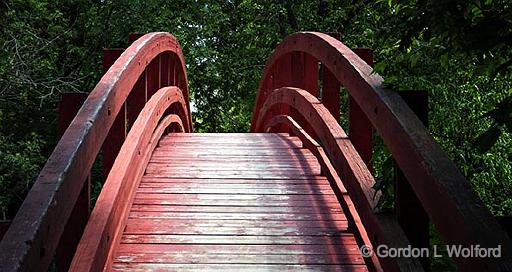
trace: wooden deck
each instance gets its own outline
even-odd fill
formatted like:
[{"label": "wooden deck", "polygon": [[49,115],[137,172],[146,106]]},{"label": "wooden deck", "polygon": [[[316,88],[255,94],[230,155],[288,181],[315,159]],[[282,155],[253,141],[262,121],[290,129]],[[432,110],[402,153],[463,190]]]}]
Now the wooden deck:
[{"label": "wooden deck", "polygon": [[115,247],[113,271],[193,270],[254,271],[267,270],[291,271],[317,270],[326,271],[367,271],[365,261],[360,254],[354,234],[349,231],[347,219],[327,179],[321,175],[320,166],[315,157],[304,147],[299,139],[281,134],[253,134],[171,134],[162,138],[152,156],[134,199],[120,244]]}]

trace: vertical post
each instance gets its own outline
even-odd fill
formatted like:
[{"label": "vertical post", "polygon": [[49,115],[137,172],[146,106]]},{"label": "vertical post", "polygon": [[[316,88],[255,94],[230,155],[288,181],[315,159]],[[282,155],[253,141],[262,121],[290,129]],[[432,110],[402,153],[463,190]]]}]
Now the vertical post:
[{"label": "vertical post", "polygon": [[174,55],[172,55],[170,56],[169,65],[169,86],[176,86],[176,71],[180,69],[178,69],[176,67],[177,63],[179,63]]},{"label": "vertical post", "polygon": [[170,71],[171,55],[168,53],[162,53],[160,57],[160,88],[165,87],[170,85]]},{"label": "vertical post", "polygon": [[[67,271],[71,262],[89,217],[90,207],[90,176],[88,176],[85,181],[77,200],[73,208],[68,221],[65,227],[58,246],[56,250],[56,265],[58,271]],[[65,93],[61,95],[59,104],[58,125],[58,134],[59,138],[62,136],[74,118],[76,114],[86,99],[89,94],[83,93]]]},{"label": "vertical post", "polygon": [[[146,75],[145,70],[139,78],[135,84],[126,101],[126,108],[127,122],[128,128],[132,128],[131,127],[137,118],[139,114],[143,108],[147,100],[146,85]],[[129,45],[130,45],[139,38],[144,35],[141,33],[134,33],[129,35]]]},{"label": "vertical post", "polygon": [[11,223],[11,221],[9,220],[0,220],[0,241],[1,241],[4,235],[9,227]]},{"label": "vertical post", "polygon": [[[332,72],[323,65],[322,69],[322,80],[323,84],[321,98],[322,103],[339,123],[340,117],[340,91],[341,85]],[[341,38],[340,33],[336,33],[332,32],[333,33],[326,33],[336,39],[340,40]]]},{"label": "vertical post", "polygon": [[148,100],[150,99],[152,95],[156,93],[160,87],[160,55],[158,55],[147,65],[146,70],[146,84],[147,96]]},{"label": "vertical post", "polygon": [[[108,134],[104,142],[102,147],[103,155],[103,175],[105,181],[109,173],[125,139],[126,135],[126,106],[127,105],[123,104],[120,109]],[[122,53],[125,49],[104,49],[103,54],[103,68],[104,72],[108,71],[108,70]]]},{"label": "vertical post", "polygon": [[318,84],[319,76],[319,63],[317,59],[312,56],[305,53],[303,54],[304,62],[304,72],[303,81],[304,79],[303,85],[305,90],[306,90],[313,95],[318,98],[319,96],[319,88]]},{"label": "vertical post", "polygon": [[291,55],[291,65],[289,69],[291,69],[291,82],[290,86],[291,86],[304,89],[304,71],[305,67],[304,64],[303,53],[301,52],[293,52]]},{"label": "vertical post", "polygon": [[[413,248],[429,248],[429,217],[403,173],[395,162],[395,210],[397,219]],[[424,91],[404,91],[399,93],[403,99],[424,124],[426,127],[428,124],[428,92]],[[425,258],[419,258],[420,262],[426,271],[430,270],[429,257]]]},{"label": "vertical post", "polygon": [[[275,89],[287,86],[292,86],[293,84],[294,76],[292,72],[293,70],[293,61],[292,54],[287,54],[282,57],[277,64],[274,73],[274,85],[272,91]],[[291,114],[289,105],[282,104],[279,110],[279,114],[287,115]],[[289,133],[288,125],[279,125],[279,131]]]},{"label": "vertical post", "polygon": [[[352,97],[349,95],[348,103],[349,113],[349,137],[353,145],[370,171],[372,171],[372,163],[371,163],[373,152],[373,145],[372,141],[373,133],[373,126],[362,110]],[[371,49],[363,48],[357,48],[352,50],[368,64],[368,65],[373,66],[373,52]]]}]

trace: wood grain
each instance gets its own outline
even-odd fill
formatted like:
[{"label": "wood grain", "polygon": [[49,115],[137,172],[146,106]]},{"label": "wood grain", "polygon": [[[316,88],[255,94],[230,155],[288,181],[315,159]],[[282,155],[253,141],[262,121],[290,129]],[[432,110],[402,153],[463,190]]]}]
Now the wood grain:
[{"label": "wood grain", "polygon": [[134,270],[199,270],[203,269],[250,270],[307,270],[313,268],[323,270],[337,270],[340,266],[349,269],[366,271],[364,258],[360,255],[358,242],[349,228],[349,222],[327,178],[321,174],[321,167],[315,157],[297,137],[270,133],[266,134],[189,134],[187,138],[180,134],[171,134],[162,138],[149,163],[135,193],[121,239],[114,249],[112,271]]}]

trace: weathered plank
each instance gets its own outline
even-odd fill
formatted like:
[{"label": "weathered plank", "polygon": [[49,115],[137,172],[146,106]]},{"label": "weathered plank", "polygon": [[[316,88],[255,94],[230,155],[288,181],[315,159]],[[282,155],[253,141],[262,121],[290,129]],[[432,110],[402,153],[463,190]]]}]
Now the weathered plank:
[{"label": "weathered plank", "polygon": [[123,235],[121,242],[125,244],[131,243],[136,244],[210,244],[214,245],[225,244],[233,244],[240,245],[244,244],[263,245],[275,245],[279,244],[295,245],[299,244],[326,245],[357,245],[357,242],[353,234],[347,233],[343,233],[338,236],[268,236],[258,236],[254,235],[244,236],[243,235],[226,237],[221,235],[183,235],[153,234],[127,234]]},{"label": "weathered plank", "polygon": [[260,254],[254,255],[233,253],[235,254],[183,254],[182,252],[173,254],[149,253],[130,253],[119,253],[114,258],[114,262],[121,263],[191,263],[214,264],[229,264],[233,263],[242,264],[325,264],[364,264],[364,259],[360,256],[348,254],[312,254],[304,255],[280,254]]},{"label": "weathered plank", "polygon": [[239,179],[213,179],[215,178],[195,179],[193,180],[186,178],[181,179],[177,178],[160,178],[142,177],[142,183],[147,182],[160,182],[178,184],[186,184],[190,186],[201,186],[205,184],[267,184],[282,184],[286,185],[305,184],[328,184],[328,180],[322,176],[314,176],[309,179],[249,179],[245,178]]},{"label": "weathered plank", "polygon": [[359,249],[357,245],[345,245],[337,247],[331,247],[323,245],[217,245],[163,244],[120,244],[116,255],[120,253],[149,253],[172,254],[176,253],[185,254],[206,254],[210,253],[221,254],[278,254],[303,255],[333,254],[354,255],[359,255]]},{"label": "weathered plank", "polygon": [[205,271],[221,271],[225,272],[252,271],[258,272],[269,271],[329,271],[331,272],[338,271],[365,272],[369,270],[363,265],[290,265],[256,264],[252,265],[248,264],[243,265],[237,264],[159,264],[137,263],[131,264],[127,263],[115,263],[112,270],[120,272],[123,271],[139,272],[156,271],[196,271],[200,272]]},{"label": "weathered plank", "polygon": [[[166,136],[159,143],[160,147],[156,149],[136,192],[120,243],[116,247],[112,270],[163,269],[187,269],[192,264],[218,265],[225,264],[244,270],[241,264],[246,264],[248,269],[264,269],[259,265],[274,264],[267,269],[301,268],[289,265],[330,265],[321,268],[335,268],[353,263],[355,269],[364,268],[365,260],[360,254],[358,244],[354,236],[349,230],[349,223],[326,177],[322,176],[320,165],[312,153],[294,138],[276,134],[225,134],[220,136],[216,134],[194,134],[189,138],[176,134],[170,134],[177,137]],[[215,269],[205,265],[196,268]]]}]

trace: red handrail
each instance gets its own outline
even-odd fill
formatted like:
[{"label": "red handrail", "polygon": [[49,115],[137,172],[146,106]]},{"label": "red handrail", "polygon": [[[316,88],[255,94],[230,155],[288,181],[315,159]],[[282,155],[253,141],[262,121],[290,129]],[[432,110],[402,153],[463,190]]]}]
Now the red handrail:
[{"label": "red handrail", "polygon": [[[450,161],[419,120],[397,93],[382,87],[382,78],[377,74],[359,57],[339,41],[325,34],[310,32],[303,32],[288,36],[274,51],[268,61],[259,87],[252,120],[252,131],[261,131],[261,125],[274,115],[291,115],[312,137],[333,137],[328,135],[314,135],[320,131],[311,128],[323,120],[302,114],[294,114],[290,106],[299,111],[292,98],[280,97],[286,91],[280,90],[276,95],[274,90],[284,86],[303,87],[310,83],[307,67],[291,65],[289,59],[300,54],[317,60],[308,62],[316,64],[321,63],[324,69],[329,69],[334,77],[345,87],[349,94],[366,115],[385,143],[410,183],[415,193],[446,242],[452,245],[461,245],[478,244],[482,247],[491,248],[502,247],[504,257],[496,259],[454,258],[461,270],[502,269],[512,269],[512,243],[491,214],[473,190],[468,182],[455,165]],[[373,178],[364,175],[354,180],[343,180],[348,183],[361,183],[363,190],[358,197],[353,198],[356,205],[373,205],[373,200],[367,196],[373,195]],[[345,165],[350,164],[366,171],[368,170],[350,157],[340,159],[343,153],[332,153],[331,160],[344,160]],[[271,109],[268,117],[262,116],[263,106],[270,99],[281,100]],[[332,143],[322,142],[327,152],[334,152]],[[346,136],[336,141],[350,141]],[[350,169],[344,168],[339,170],[345,172]],[[307,109],[312,107],[303,104]],[[363,216],[364,212],[358,210]]]},{"label": "red handrail", "polygon": [[[184,132],[190,132],[189,125],[181,121],[190,119],[186,111],[186,103],[180,89],[176,87],[165,87],[156,92],[147,103],[139,115],[125,141],[100,194],[83,235],[70,268],[70,271],[99,271],[111,266],[113,246],[117,244],[124,228],[127,215],[132,199],[151,155],[166,127],[174,123]],[[177,114],[172,114],[165,117],[164,112],[173,105],[177,105],[180,109]]]},{"label": "red handrail", "polygon": [[[174,72],[176,85],[183,91],[184,100],[188,102],[188,84],[184,59],[179,45],[175,37],[167,33],[148,33],[136,41],[126,50],[122,54],[103,77],[93,90],[60,140],[41,172],[0,244],[0,271],[12,271],[27,270],[31,271],[44,270],[49,266],[69,217],[94,161],[117,115],[138,79],[150,62],[163,53],[170,54],[176,59],[178,64]],[[188,118],[183,125],[188,129],[192,128],[189,106],[186,102],[186,111]]]}]

